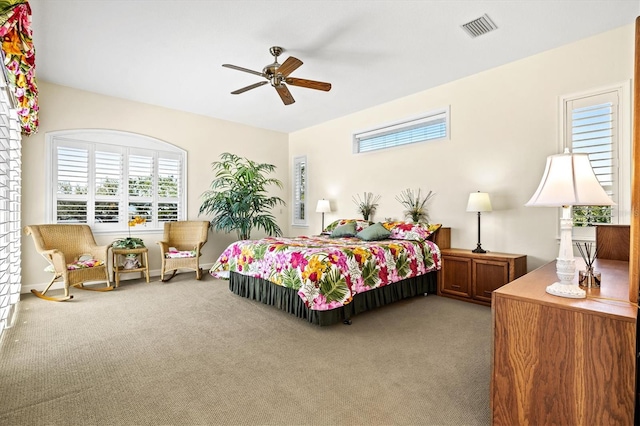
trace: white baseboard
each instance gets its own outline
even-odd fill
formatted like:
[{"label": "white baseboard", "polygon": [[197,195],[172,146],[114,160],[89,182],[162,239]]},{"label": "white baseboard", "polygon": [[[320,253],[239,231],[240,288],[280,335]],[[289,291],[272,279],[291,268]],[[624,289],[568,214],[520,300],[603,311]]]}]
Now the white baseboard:
[{"label": "white baseboard", "polygon": [[[30,293],[32,289],[39,291],[44,291],[49,282],[44,283],[40,283],[32,284],[28,285],[22,284],[20,292],[22,294]],[[144,278],[144,274],[141,272],[137,273],[129,273],[121,275],[120,281],[124,281],[136,279]],[[150,281],[158,281],[161,274],[160,269],[150,269],[149,273],[150,277]],[[201,264],[201,268],[203,269],[203,273],[208,273],[209,269],[213,266],[213,262],[208,264]],[[51,289],[63,289],[64,287],[62,282],[55,282],[51,287]]]}]

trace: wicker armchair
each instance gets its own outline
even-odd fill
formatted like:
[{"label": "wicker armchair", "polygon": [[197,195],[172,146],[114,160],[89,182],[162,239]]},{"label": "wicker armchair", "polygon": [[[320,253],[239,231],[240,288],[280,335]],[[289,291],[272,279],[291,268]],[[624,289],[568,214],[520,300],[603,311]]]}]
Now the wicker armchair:
[{"label": "wicker armchair", "polygon": [[[32,236],[35,244],[36,250],[47,260],[54,275],[51,281],[42,293],[32,288],[32,293],[38,297],[53,301],[62,301],[74,298],[69,292],[71,286],[87,290],[102,291],[112,290],[108,270],[108,246],[98,246],[89,225],[64,224],[50,224],[25,226],[25,233]],[[60,280],[64,283],[64,297],[54,297],[45,295],[54,282]],[[106,281],[107,286],[102,288],[95,288],[85,287],[83,283],[93,281]]]},{"label": "wicker armchair", "polygon": [[[165,222],[163,240],[158,242],[161,248],[162,263],[161,272],[161,281],[166,282],[174,277],[178,269],[191,269],[196,271],[196,279],[200,280],[202,272],[199,263],[201,249],[207,241],[208,235],[209,221],[176,221],[174,222]],[[165,273],[169,271],[173,271],[173,273],[169,278],[165,279]]]}]

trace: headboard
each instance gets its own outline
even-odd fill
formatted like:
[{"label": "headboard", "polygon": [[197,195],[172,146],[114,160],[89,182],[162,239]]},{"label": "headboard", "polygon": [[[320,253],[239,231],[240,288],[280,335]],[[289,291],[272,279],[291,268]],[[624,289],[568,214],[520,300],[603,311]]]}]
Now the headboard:
[{"label": "headboard", "polygon": [[432,241],[441,249],[451,248],[451,227],[441,227],[436,231]]}]

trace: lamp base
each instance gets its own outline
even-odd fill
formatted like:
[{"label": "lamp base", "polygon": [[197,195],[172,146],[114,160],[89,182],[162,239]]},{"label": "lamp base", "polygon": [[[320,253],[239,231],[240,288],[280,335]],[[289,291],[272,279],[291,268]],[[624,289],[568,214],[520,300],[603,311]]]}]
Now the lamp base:
[{"label": "lamp base", "polygon": [[482,248],[480,244],[478,244],[476,248],[471,251],[474,253],[486,253],[487,251]]},{"label": "lamp base", "polygon": [[570,257],[566,252],[562,252],[565,255],[556,259],[556,271],[559,281],[547,286],[546,291],[548,293],[557,296],[569,298],[586,298],[586,293],[578,284],[573,282],[575,277],[575,259]]},{"label": "lamp base", "polygon": [[556,282],[546,287],[546,292],[553,295],[568,298],[586,298],[586,294],[585,290],[581,289],[577,284],[567,284],[559,282]]}]

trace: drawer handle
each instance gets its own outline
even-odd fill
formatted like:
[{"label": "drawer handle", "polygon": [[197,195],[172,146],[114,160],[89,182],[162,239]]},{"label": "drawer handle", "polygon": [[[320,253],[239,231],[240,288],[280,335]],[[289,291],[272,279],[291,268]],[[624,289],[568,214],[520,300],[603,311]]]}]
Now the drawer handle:
[{"label": "drawer handle", "polygon": [[491,295],[492,293],[492,291],[485,291],[483,292],[487,295]]},{"label": "drawer handle", "polygon": [[455,289],[459,289],[462,288],[458,285],[452,284],[451,287]]}]

